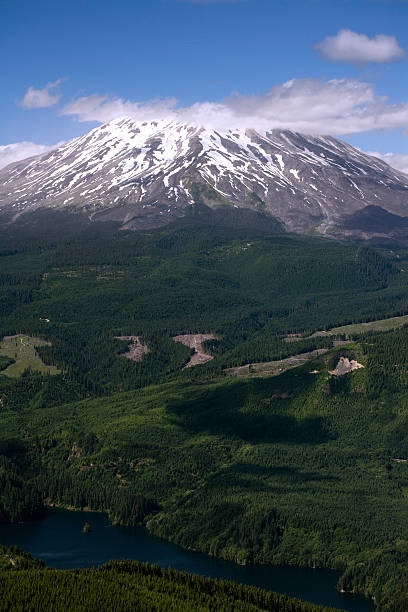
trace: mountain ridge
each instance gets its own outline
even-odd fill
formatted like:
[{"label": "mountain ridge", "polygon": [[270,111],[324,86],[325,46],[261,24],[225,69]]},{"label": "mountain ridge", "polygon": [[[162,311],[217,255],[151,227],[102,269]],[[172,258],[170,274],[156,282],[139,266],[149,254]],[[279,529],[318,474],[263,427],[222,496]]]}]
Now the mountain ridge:
[{"label": "mountain ridge", "polygon": [[0,171],[0,212],[14,219],[23,213],[43,208],[51,208],[73,212],[83,212],[91,219],[117,221],[126,229],[161,226],[181,217],[197,203],[197,184],[202,201],[212,208],[227,206],[253,209],[276,217],[287,230],[302,233],[315,232],[328,235],[341,233],[342,219],[368,206],[379,206],[393,215],[408,216],[408,177],[380,160],[365,154],[338,139],[328,136],[311,136],[285,130],[273,130],[262,133],[253,129],[211,130],[198,126],[165,120],[137,123],[128,118],[120,118],[98,127],[50,152],[11,164]]}]

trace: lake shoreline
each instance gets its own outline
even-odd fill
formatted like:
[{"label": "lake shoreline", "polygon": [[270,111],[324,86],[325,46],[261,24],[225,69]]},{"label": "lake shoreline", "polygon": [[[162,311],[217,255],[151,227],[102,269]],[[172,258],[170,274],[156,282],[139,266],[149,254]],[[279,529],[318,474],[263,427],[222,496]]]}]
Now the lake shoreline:
[{"label": "lake shoreline", "polygon": [[[143,525],[128,527],[113,524],[105,511],[96,512],[72,510],[49,504],[47,513],[42,520],[11,526],[0,525],[0,540],[6,545],[16,545],[42,560],[49,567],[60,569],[77,569],[97,566],[114,559],[132,559],[175,569],[212,578],[225,579],[281,593],[320,605],[327,605],[351,612],[374,612],[373,602],[364,596],[349,593],[343,594],[336,588],[340,573],[336,570],[286,565],[241,565],[196,551],[189,550],[154,535]],[[85,522],[91,525],[90,533],[83,533],[82,529]]]}]

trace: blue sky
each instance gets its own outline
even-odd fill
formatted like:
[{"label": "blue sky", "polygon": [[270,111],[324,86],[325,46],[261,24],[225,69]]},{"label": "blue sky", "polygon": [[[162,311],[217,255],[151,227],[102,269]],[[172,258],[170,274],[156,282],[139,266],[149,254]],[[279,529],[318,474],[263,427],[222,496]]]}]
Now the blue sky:
[{"label": "blue sky", "polygon": [[[166,115],[227,127],[234,124],[279,127],[324,133],[331,132],[365,150],[408,155],[408,89],[407,84],[408,0],[115,0],[2,0],[0,35],[2,94],[0,98],[0,145],[27,143],[48,146],[77,136],[122,112],[141,119]],[[21,156],[26,149],[14,147],[15,154]]]}]

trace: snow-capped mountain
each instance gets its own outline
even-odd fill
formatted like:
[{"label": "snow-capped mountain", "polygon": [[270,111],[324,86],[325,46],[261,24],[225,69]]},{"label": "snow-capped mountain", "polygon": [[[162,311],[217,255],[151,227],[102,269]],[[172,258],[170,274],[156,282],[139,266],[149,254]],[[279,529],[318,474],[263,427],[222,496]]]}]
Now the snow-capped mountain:
[{"label": "snow-capped mountain", "polygon": [[264,211],[280,219],[289,230],[303,232],[315,230],[326,234],[344,218],[370,205],[378,206],[396,215],[408,216],[408,176],[393,169],[378,159],[364,154],[340,140],[330,137],[315,137],[287,131],[275,130],[265,133],[250,129],[220,131],[174,122],[135,123],[130,119],[120,119],[96,128],[48,153],[12,164],[0,171],[0,211],[14,218],[25,212],[47,207],[85,212],[91,218],[119,220],[124,227],[142,227],[160,225],[184,214],[197,199],[197,184],[201,186],[199,192],[208,206],[230,205]]}]

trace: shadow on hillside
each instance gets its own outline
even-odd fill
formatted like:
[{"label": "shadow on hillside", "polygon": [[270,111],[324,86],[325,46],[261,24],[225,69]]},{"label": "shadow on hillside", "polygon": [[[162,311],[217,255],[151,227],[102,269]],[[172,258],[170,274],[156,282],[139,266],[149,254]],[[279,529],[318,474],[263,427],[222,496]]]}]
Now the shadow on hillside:
[{"label": "shadow on hillside", "polygon": [[245,463],[239,463],[221,471],[211,476],[206,483],[206,488],[219,491],[221,487],[248,489],[252,491],[267,491],[276,490],[277,485],[284,487],[296,485],[299,487],[303,484],[314,482],[329,482],[338,481],[339,479],[332,476],[320,474],[317,472],[303,472],[297,469],[286,466],[280,466],[268,467]]},{"label": "shadow on hillside", "polygon": [[[317,444],[325,442],[333,438],[323,417],[315,416],[299,419],[287,414],[276,412],[263,401],[264,392],[271,393],[270,385],[265,381],[260,381],[256,387],[253,383],[240,382],[207,390],[190,400],[179,400],[168,403],[167,411],[174,416],[174,423],[195,434],[206,433],[236,438],[255,443],[275,442]],[[254,397],[254,389],[257,393]]]}]

